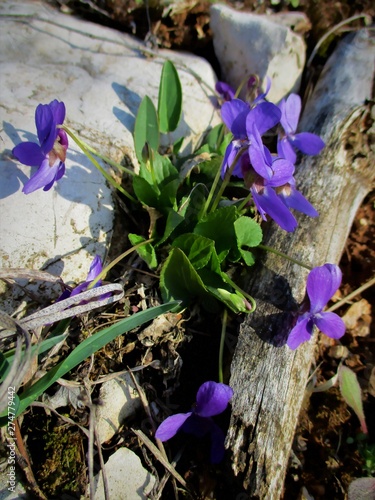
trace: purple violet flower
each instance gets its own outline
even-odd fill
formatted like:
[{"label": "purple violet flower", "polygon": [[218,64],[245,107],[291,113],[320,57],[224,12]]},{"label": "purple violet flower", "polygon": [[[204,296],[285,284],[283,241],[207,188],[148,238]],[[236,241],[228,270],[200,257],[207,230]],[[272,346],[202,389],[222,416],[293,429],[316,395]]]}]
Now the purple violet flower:
[{"label": "purple violet flower", "polygon": [[278,146],[279,155],[284,157],[295,163],[296,159],[294,148],[306,154],[311,155],[319,154],[325,145],[324,141],[316,134],[306,132],[296,133],[302,105],[300,96],[296,94],[291,94],[287,99],[283,99],[279,104],[279,108],[281,112],[281,118],[280,122],[286,135],[279,137]]},{"label": "purple violet flower", "polygon": [[[253,132],[253,126],[255,125],[260,135],[262,135],[279,123],[281,117],[281,113],[277,106],[268,102],[262,102],[253,108],[247,103],[239,99],[234,99],[224,103],[221,109],[222,119],[227,128],[232,132],[233,138],[226,150],[223,161],[222,170],[222,177],[224,177],[226,171],[231,165],[240,149],[244,149],[244,154],[251,143],[251,139]],[[232,175],[240,176],[238,162]]]},{"label": "purple violet flower", "polygon": [[[76,295],[87,290],[90,284],[102,271],[102,263],[100,257],[96,255],[91,264],[85,281],[77,286],[72,290],[65,290],[58,300],[63,300]],[[94,288],[98,287],[102,285],[102,281],[100,280],[95,284]],[[100,298],[106,298],[112,294],[110,293],[100,296]],[[85,304],[85,301],[81,302]]]},{"label": "purple violet flower", "polygon": [[210,417],[222,413],[226,408],[233,394],[232,388],[222,383],[218,383],[209,381],[202,384],[198,391],[196,399],[196,404],[191,412],[177,414],[169,417],[161,423],[154,436],[161,441],[166,441],[175,436],[179,430],[201,437],[209,433],[211,436],[211,463],[218,463],[223,459],[225,451],[224,443],[225,435],[218,425]]},{"label": "purple violet flower", "polygon": [[297,319],[297,323],[291,331],[286,344],[292,349],[296,349],[302,343],[310,339],[312,335],[314,326],[315,326],[326,335],[334,339],[339,339],[344,335],[346,327],[342,319],[336,314],[332,312],[322,312],[325,306],[335,293],[341,284],[342,276],[341,270],[337,265],[331,264],[326,264],[322,266],[314,268],[308,275],[306,288],[310,303],[310,307],[309,311],[305,312]]},{"label": "purple violet flower", "polygon": [[235,90],[228,84],[224,82],[218,81],[215,85],[215,89],[217,93],[221,96],[224,101],[231,101],[235,96]]},{"label": "purple violet flower", "polygon": [[295,184],[295,180],[293,177],[289,182],[282,186],[276,188],[277,195],[289,209],[294,209],[307,215],[311,217],[317,217],[319,214],[307,199],[296,189]]},{"label": "purple violet flower", "polygon": [[18,144],[13,150],[13,155],[23,164],[33,167],[38,167],[37,171],[23,187],[23,193],[28,194],[42,187],[46,191],[50,189],[55,181],[59,180],[64,175],[65,167],[66,152],[68,147],[68,140],[66,132],[57,126],[63,124],[66,112],[64,103],[54,100],[49,104],[39,104],[36,109],[35,114],[35,120],[38,138],[40,145],[32,142],[26,142]]}]

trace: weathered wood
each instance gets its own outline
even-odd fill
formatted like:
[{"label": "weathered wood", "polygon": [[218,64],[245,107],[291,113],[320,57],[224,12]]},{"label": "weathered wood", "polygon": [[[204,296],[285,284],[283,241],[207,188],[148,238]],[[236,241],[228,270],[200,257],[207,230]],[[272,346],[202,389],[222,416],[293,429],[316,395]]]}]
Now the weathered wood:
[{"label": "weathered wood", "polygon": [[[232,363],[230,384],[234,390],[231,421],[225,445],[230,449],[233,472],[240,478],[250,498],[273,500],[281,496],[291,447],[304,393],[314,349],[314,339],[292,352],[285,344],[291,326],[292,312],[304,298],[307,270],[271,253],[266,253],[249,275],[248,289],[257,302],[257,312],[248,316],[242,325]],[[374,182],[374,152],[370,150],[367,128],[370,117],[369,105],[365,101],[371,97],[374,67],[374,41],[367,29],[343,39],[327,63],[314,92],[305,109],[301,130],[317,133],[326,141],[326,147],[318,157],[304,157],[297,169],[297,186],[321,214],[316,220],[298,214],[299,226],[294,234],[286,233],[271,223],[265,230],[264,244],[272,247],[312,266],[339,262],[355,213]]]}]

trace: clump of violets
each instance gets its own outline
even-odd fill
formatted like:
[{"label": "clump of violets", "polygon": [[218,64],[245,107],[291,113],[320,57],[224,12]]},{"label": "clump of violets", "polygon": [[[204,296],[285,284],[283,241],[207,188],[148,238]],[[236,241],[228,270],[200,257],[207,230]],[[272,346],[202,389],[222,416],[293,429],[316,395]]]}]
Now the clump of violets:
[{"label": "clump of violets", "polygon": [[218,383],[209,381],[202,384],[197,393],[196,404],[191,412],[177,414],[169,417],[161,423],[154,436],[161,441],[166,441],[175,436],[177,432],[181,430],[187,433],[192,434],[200,438],[208,434],[211,436],[211,463],[218,463],[223,459],[225,451],[224,443],[225,435],[219,426],[213,421],[211,417],[222,413],[226,408],[233,395],[233,391],[231,387],[222,383]]},{"label": "clump of violets", "polygon": [[42,188],[46,191],[50,189],[56,180],[57,181],[65,174],[65,165],[66,153],[68,146],[68,140],[66,132],[59,127],[64,121],[66,112],[64,103],[54,100],[48,104],[39,104],[36,109],[35,114],[35,121],[39,143],[29,142],[24,142],[17,145],[12,151],[14,156],[22,163],[28,166],[39,168],[35,173],[23,187],[23,192],[27,194],[31,193],[38,189]]},{"label": "clump of violets", "polygon": [[298,318],[296,324],[290,333],[286,344],[292,349],[296,349],[300,344],[310,339],[312,335],[315,326],[326,335],[334,339],[339,339],[344,335],[346,327],[342,319],[336,314],[332,312],[324,312],[323,310],[328,302],[332,297],[340,286],[342,278],[342,274],[340,269],[337,265],[331,264],[326,264],[322,266],[314,268],[308,275],[306,288],[309,301],[309,309],[303,312]]},{"label": "clump of violets", "polygon": [[[232,175],[244,179],[245,185],[250,191],[255,205],[263,220],[267,220],[267,215],[274,219],[280,227],[287,231],[294,231],[297,226],[297,221],[290,210],[294,209],[313,217],[319,216],[314,208],[297,189],[294,175],[296,157],[295,148],[306,154],[318,154],[324,146],[322,139],[315,134],[302,132],[296,133],[301,109],[301,100],[298,95],[292,94],[277,106],[265,99],[270,88],[270,81],[267,81],[267,87],[264,93],[254,88],[257,81],[250,79],[248,83],[253,90],[247,94],[254,97],[249,103],[237,98],[229,98],[221,107],[222,120],[233,136],[232,140],[227,147],[224,157],[221,174],[223,179],[229,168]],[[279,127],[277,154],[272,154],[263,143],[262,136],[278,125]]]}]

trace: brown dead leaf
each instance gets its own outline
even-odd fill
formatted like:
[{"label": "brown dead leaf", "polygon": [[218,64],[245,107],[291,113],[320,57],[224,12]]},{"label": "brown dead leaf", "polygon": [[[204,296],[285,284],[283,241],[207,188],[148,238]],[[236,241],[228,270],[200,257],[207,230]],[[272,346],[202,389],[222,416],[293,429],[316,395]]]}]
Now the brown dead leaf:
[{"label": "brown dead leaf", "polygon": [[174,338],[176,330],[180,329],[179,328],[179,323],[181,322],[182,318],[181,314],[168,313],[164,315],[161,315],[152,321],[152,322],[149,326],[142,330],[138,337],[142,344],[149,347],[161,341],[162,336],[163,337],[163,341],[167,340],[171,340],[171,335],[167,335],[171,333]]},{"label": "brown dead leaf", "polygon": [[371,305],[366,299],[362,299],[357,302],[351,305],[345,314],[342,318],[348,330],[352,336],[357,336],[364,337],[370,334],[371,315]]}]

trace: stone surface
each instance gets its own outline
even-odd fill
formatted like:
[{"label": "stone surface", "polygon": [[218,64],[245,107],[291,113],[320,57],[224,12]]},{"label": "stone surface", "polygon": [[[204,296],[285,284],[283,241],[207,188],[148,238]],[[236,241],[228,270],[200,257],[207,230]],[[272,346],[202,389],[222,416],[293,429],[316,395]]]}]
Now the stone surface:
[{"label": "stone surface", "polygon": [[[277,24],[274,16],[271,22],[268,17],[235,10],[225,5],[216,4],[211,6],[210,13],[211,17],[210,24],[213,34],[214,49],[222,70],[222,79],[236,88],[240,85],[243,80],[252,74],[257,74],[263,82],[267,76],[271,78],[272,84],[271,89],[268,95],[269,100],[276,103],[289,93],[298,91],[306,57],[306,48],[303,38],[284,25],[284,20]],[[244,97],[244,90],[240,95]]]},{"label": "stone surface", "polygon": [[0,163],[0,203],[1,221],[0,266],[4,268],[24,267],[45,270],[62,277],[64,281],[76,283],[85,279],[91,260],[96,253],[104,257],[111,238],[113,219],[113,207],[111,191],[101,175],[71,141],[67,157],[65,176],[48,193],[40,190],[25,196],[21,190],[33,169],[20,164],[12,157],[11,150],[18,143],[26,140],[37,141],[34,119],[35,108],[40,103],[48,103],[55,98],[65,102],[67,113],[66,124],[79,133],[80,137],[103,154],[120,161],[127,157],[129,164],[135,160],[132,135],[136,112],[143,97],[148,94],[156,105],[162,64],[167,57],[175,62],[182,82],[184,98],[183,118],[178,129],[172,136],[172,140],[184,136],[184,152],[190,152],[208,126],[219,123],[219,116],[212,103],[213,92],[201,84],[191,72],[195,72],[211,89],[215,85],[215,76],[210,64],[195,56],[164,51],[153,55],[133,38],[113,30],[66,15],[44,3],[36,1],[3,1],[0,5],[0,60],[2,69],[0,76],[1,95],[0,120],[2,125]]},{"label": "stone surface", "polygon": [[[126,448],[120,448],[111,456],[105,466],[109,489],[109,496],[111,499],[132,500],[147,500],[148,494],[152,489],[156,479],[144,469],[138,456],[133,452]],[[104,500],[104,491],[102,473],[100,472],[94,479],[96,488],[94,500]]]},{"label": "stone surface", "polygon": [[97,427],[100,443],[103,443],[111,439],[118,430],[125,419],[133,415],[137,409],[141,406],[140,398],[129,373],[125,373],[114,379],[108,380],[102,384],[99,393],[100,405],[98,405],[96,413],[97,421]]}]

